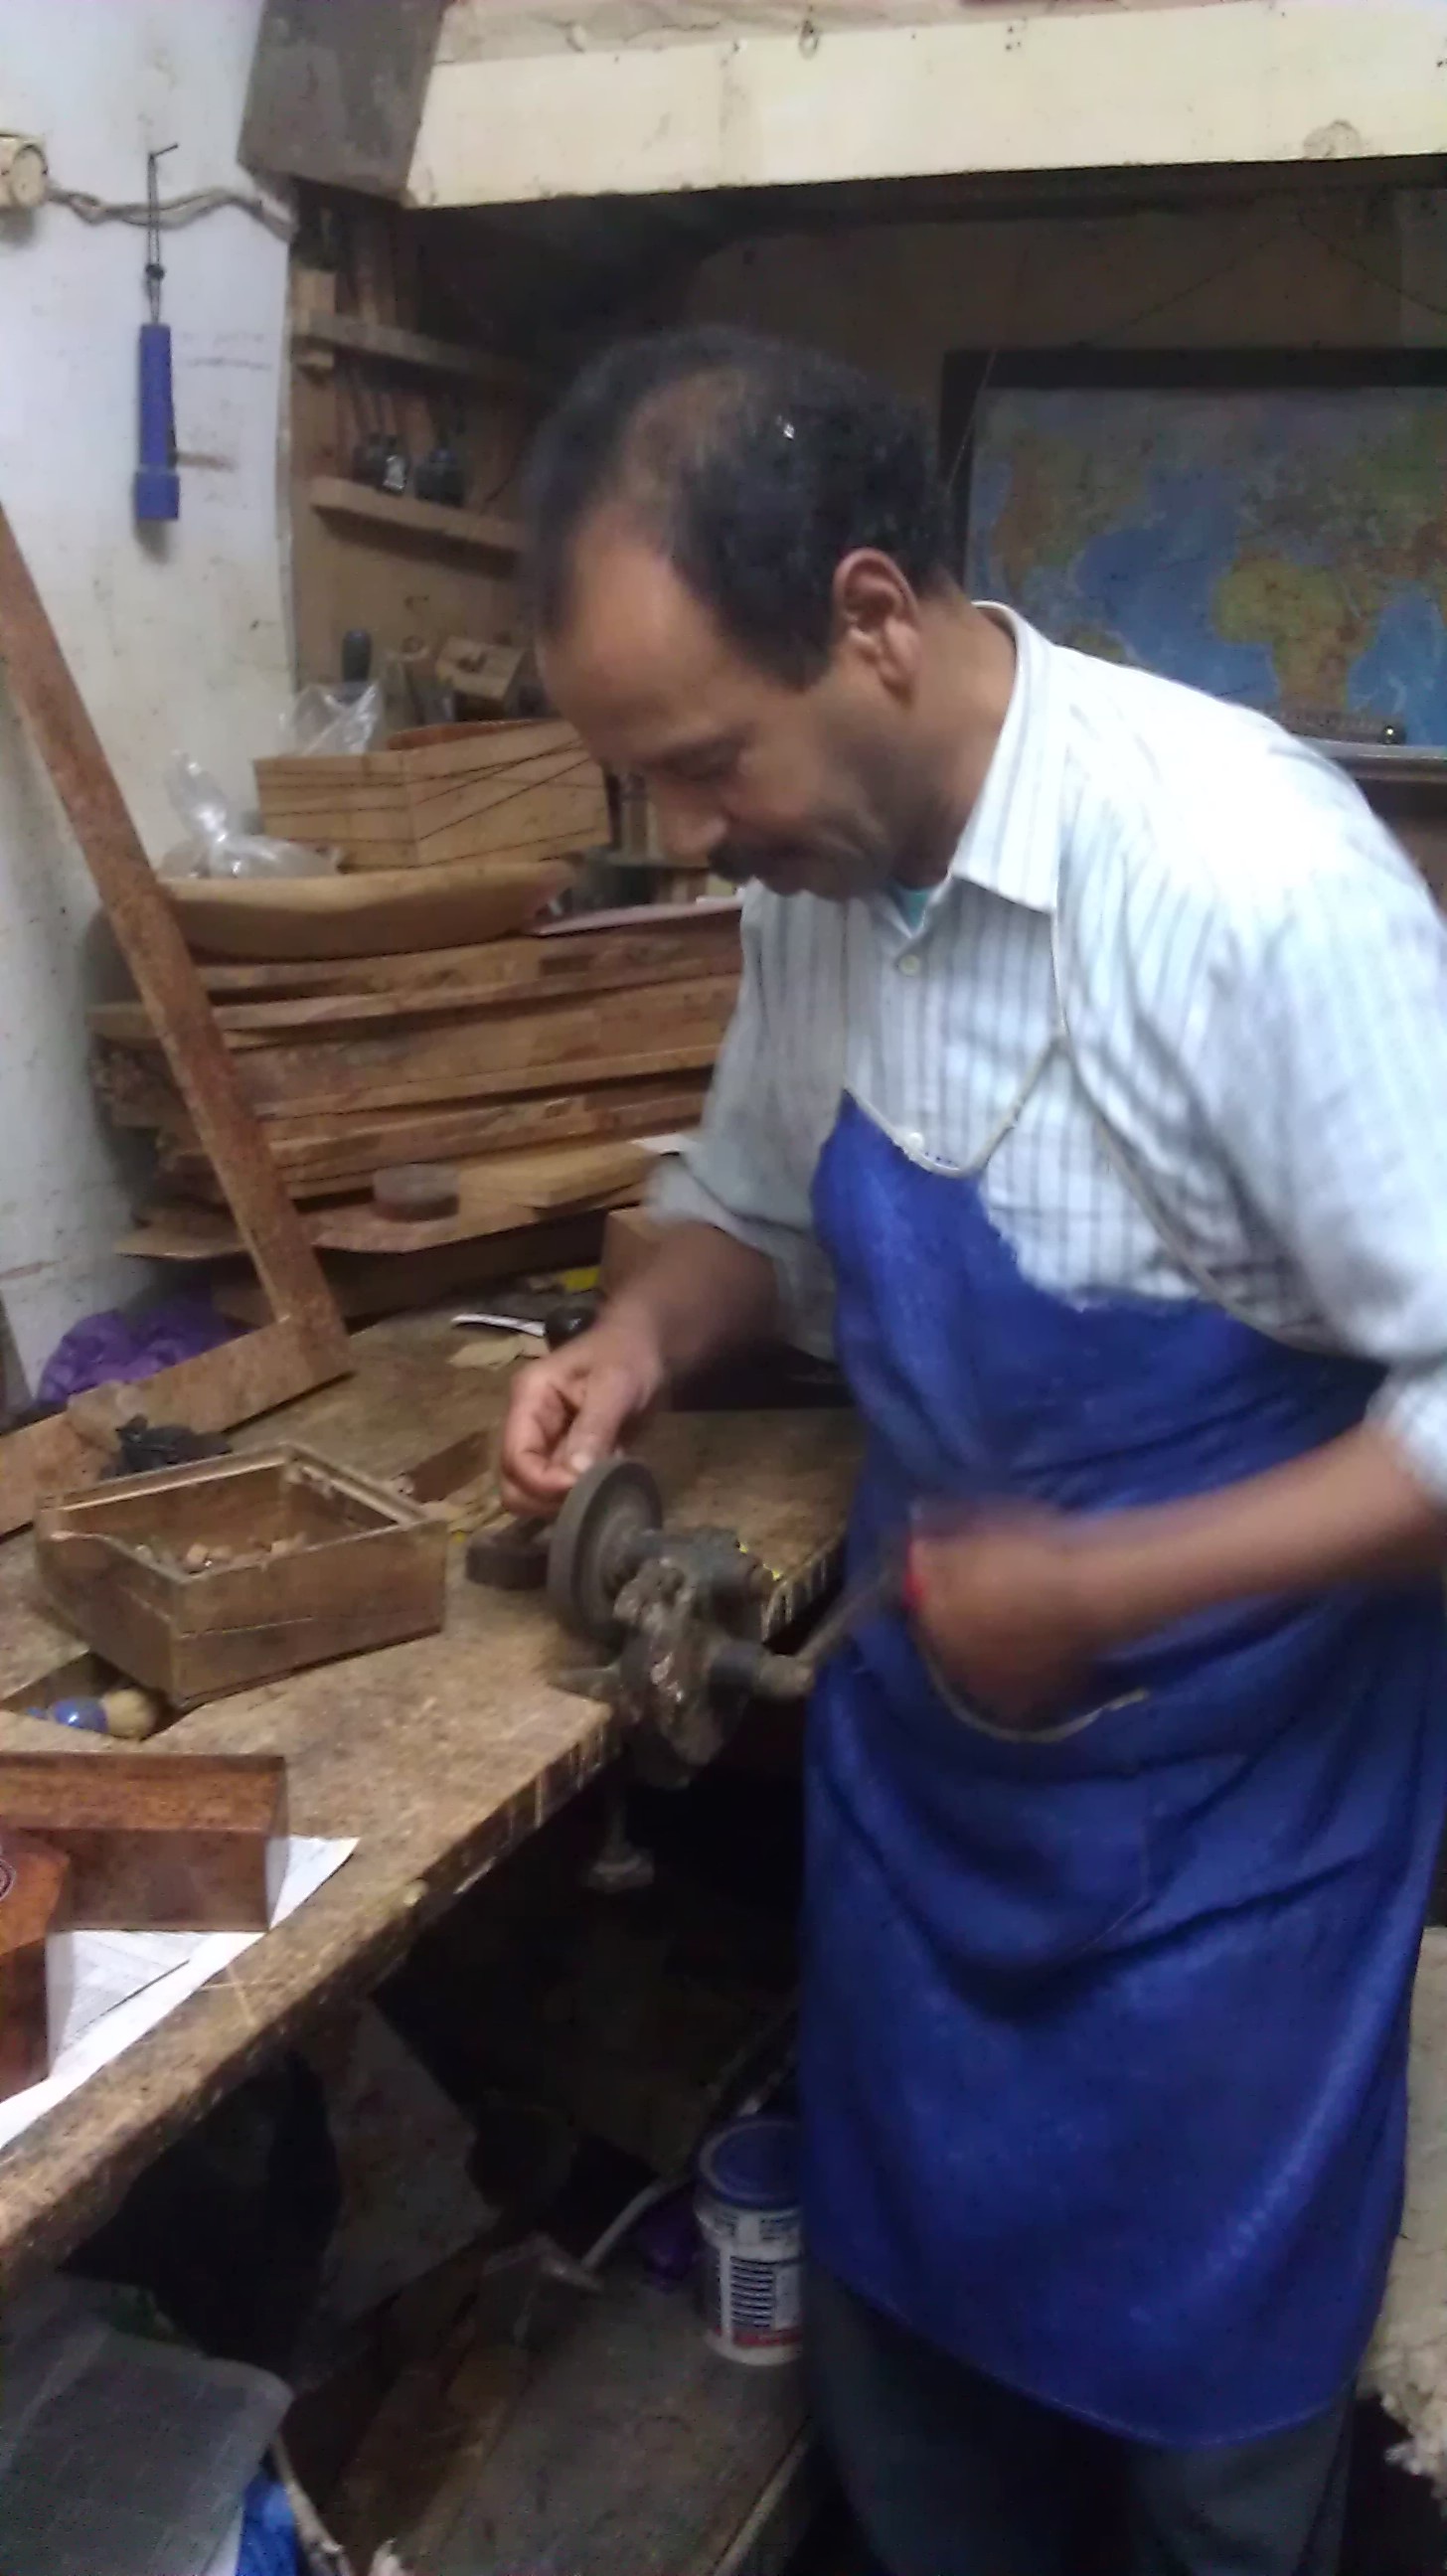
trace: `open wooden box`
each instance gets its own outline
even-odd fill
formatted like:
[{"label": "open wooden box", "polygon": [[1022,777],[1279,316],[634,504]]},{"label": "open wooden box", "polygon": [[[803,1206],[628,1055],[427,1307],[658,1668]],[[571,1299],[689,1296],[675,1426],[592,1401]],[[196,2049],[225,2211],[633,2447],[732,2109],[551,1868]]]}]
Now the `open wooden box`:
[{"label": "open wooden box", "polygon": [[106,1484],[42,1508],[35,1525],[37,1563],[49,1601],[86,1643],[132,1677],[183,1707],[329,1658],[365,1651],[439,1629],[443,1622],[447,1529],[422,1508],[372,1479],[340,1469],[294,1445],[277,1446]]}]

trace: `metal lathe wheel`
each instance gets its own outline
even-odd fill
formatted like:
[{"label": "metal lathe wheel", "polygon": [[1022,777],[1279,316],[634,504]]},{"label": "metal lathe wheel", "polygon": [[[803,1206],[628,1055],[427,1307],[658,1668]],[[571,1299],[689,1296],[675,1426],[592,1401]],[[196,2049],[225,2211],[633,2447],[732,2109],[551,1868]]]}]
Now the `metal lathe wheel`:
[{"label": "metal lathe wheel", "polygon": [[618,1632],[613,1608],[618,1591],[636,1567],[636,1542],[662,1526],[662,1500],[655,1477],[639,1461],[613,1458],[599,1463],[578,1479],[555,1521],[548,1547],[547,1592],[554,1613],[570,1632],[600,1644],[613,1643]]}]

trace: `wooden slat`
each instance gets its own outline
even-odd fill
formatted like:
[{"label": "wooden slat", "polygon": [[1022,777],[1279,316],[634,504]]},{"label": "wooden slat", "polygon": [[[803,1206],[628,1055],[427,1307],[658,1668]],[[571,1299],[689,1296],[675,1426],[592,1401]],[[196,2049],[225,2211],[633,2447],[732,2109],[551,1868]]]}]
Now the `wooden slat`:
[{"label": "wooden slat", "polygon": [[608,1206],[622,1198],[635,1198],[652,1165],[652,1157],[627,1141],[562,1148],[559,1152],[494,1156],[458,1168],[459,1206],[451,1216],[413,1221],[392,1220],[370,1205],[347,1206],[320,1212],[313,1221],[314,1240],[324,1249],[357,1253],[418,1252],[493,1234],[539,1219]]},{"label": "wooden slat", "polygon": [[[243,1101],[230,1058],[159,880],[151,867],[8,521],[0,508],[0,659],[61,801],[199,1138],[220,1177],[277,1324],[227,1352],[207,1354],[166,1375],[178,1381],[178,1417],[200,1428],[219,1428],[348,1371],[351,1362],[346,1330],[254,1118]],[[64,1437],[44,1423],[0,1445],[0,1529],[18,1528],[31,1514],[37,1483],[68,1457]],[[73,1463],[83,1476],[95,1473],[97,1454],[90,1450]]]},{"label": "wooden slat", "polygon": [[734,965],[741,956],[737,916],[686,905],[702,914],[696,925],[684,923],[626,934],[615,930],[581,934],[564,942],[529,937],[377,958],[202,966],[201,979],[226,1027],[226,1009],[245,1001],[289,997],[384,998],[404,1008],[432,993],[451,993],[454,1001],[478,1004],[532,986],[554,993],[594,991],[649,983]]},{"label": "wooden slat", "polygon": [[490,513],[480,513],[386,493],[341,477],[318,476],[307,484],[307,496],[318,513],[363,523],[376,529],[379,534],[446,544],[464,550],[515,558],[522,553],[524,538],[520,524]]},{"label": "wooden slat", "polygon": [[[497,1097],[513,1091],[576,1087],[581,1080],[626,1079],[645,1071],[672,1071],[712,1061],[732,1010],[733,994],[729,986],[682,984],[660,989],[645,1018],[635,1008],[607,1020],[587,1005],[540,1005],[532,1014],[499,1015],[483,1028],[473,1019],[392,1038],[260,1048],[234,1060],[249,1097],[260,1113],[294,1112],[301,1103],[339,1107],[405,1106],[429,1098]],[[678,997],[676,1009],[661,1008],[664,993]]]},{"label": "wooden slat", "polygon": [[347,1367],[345,1337],[261,1135],[239,1092],[233,1069],[178,926],[140,842],[83,701],[62,655],[4,512],[0,509],[0,650],[14,695],[23,708],[96,884],[159,1043],[207,1152],[225,1178],[239,1227],[273,1304],[315,1345],[319,1363]]},{"label": "wooden slat", "polygon": [[[707,1090],[702,1073],[691,1082],[685,1075],[598,1091],[470,1104],[462,1107],[338,1117],[329,1124],[278,1120],[267,1126],[274,1154],[297,1198],[345,1188],[391,1162],[468,1159],[490,1151],[522,1150],[558,1143],[675,1132],[695,1125]],[[180,1190],[215,1197],[215,1179],[198,1150],[163,1142],[160,1160],[162,1174]]]},{"label": "wooden slat", "polygon": [[548,399],[546,380],[518,361],[356,315],[312,313],[292,329],[293,346],[302,350],[320,346],[384,366],[411,369],[480,385],[499,393],[542,401]]},{"label": "wooden slat", "polygon": [[[265,1322],[265,1290],[258,1288],[258,1306],[251,1319],[257,1326],[240,1339],[162,1371],[136,1385],[134,1410],[153,1422],[181,1421],[200,1431],[223,1430],[307,1392],[322,1382],[312,1340],[294,1320]],[[0,1447],[0,1536],[24,1527],[44,1500],[94,1481],[104,1460],[101,1451],[83,1436],[68,1414],[62,1413],[7,1435]],[[345,1365],[328,1374],[345,1374]]]},{"label": "wooden slat", "polygon": [[[292,1069],[321,1073],[335,1066],[356,1075],[372,1068],[388,1076],[414,1061],[419,1073],[439,1070],[455,1056],[461,1070],[492,1069],[560,1055],[561,1045],[581,1036],[606,1053],[612,1044],[635,1037],[643,1011],[650,1031],[692,1028],[697,1016],[726,1019],[737,996],[737,978],[729,973],[710,973],[705,969],[649,986],[646,1006],[630,983],[578,997],[525,988],[514,994],[491,995],[483,1009],[471,1008],[464,996],[442,993],[416,1010],[404,1004],[385,1015],[395,1025],[352,1042],[334,1035],[325,1021],[312,1044],[291,1042],[292,1014],[306,1005],[248,1006],[285,1013],[280,1040],[273,1041],[266,1026],[234,1028],[231,1043],[246,1056],[240,1076],[254,1096],[270,1098]],[[161,1048],[160,1036],[143,1002],[119,1002],[92,1006],[88,1016],[93,1035],[109,1044],[144,1056]]]},{"label": "wooden slat", "polygon": [[[529,1272],[596,1263],[601,1243],[603,1214],[593,1212],[556,1218],[485,1238],[414,1254],[371,1255],[327,1254],[326,1272],[341,1311],[351,1321],[389,1315],[433,1303]],[[260,1293],[254,1279],[222,1273],[212,1279],[210,1292],[218,1310],[242,1323],[255,1321]]]},{"label": "wooden slat", "polygon": [[630,993],[601,995],[591,1002],[544,1001],[487,1016],[460,1013],[409,1026],[403,1034],[349,1041],[327,1037],[285,1045],[248,1044],[231,1059],[246,1096],[262,1117],[318,1111],[410,1106],[431,1099],[463,1100],[637,1078],[711,1063],[731,1014],[736,994],[735,979],[714,977],[658,986],[644,1012]]},{"label": "wooden slat", "polygon": [[[536,1218],[607,1206],[636,1196],[652,1167],[653,1157],[631,1141],[614,1139],[535,1151],[492,1155],[457,1165],[458,1206],[446,1216],[412,1220],[392,1218],[368,1200],[310,1212],[303,1220],[310,1240],[321,1249],[363,1253],[417,1252],[522,1227]],[[211,1261],[243,1250],[239,1236],[223,1211],[158,1202],[116,1248],[139,1257],[186,1263]]]}]

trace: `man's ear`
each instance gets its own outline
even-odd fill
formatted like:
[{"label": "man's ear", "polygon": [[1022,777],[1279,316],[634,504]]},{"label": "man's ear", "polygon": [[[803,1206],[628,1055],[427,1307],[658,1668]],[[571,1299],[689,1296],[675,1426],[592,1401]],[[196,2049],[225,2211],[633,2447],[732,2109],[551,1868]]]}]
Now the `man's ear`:
[{"label": "man's ear", "polygon": [[836,650],[866,663],[892,695],[911,696],[918,681],[922,641],[918,600],[910,583],[890,556],[873,549],[858,549],[842,559],[835,571],[832,591]]}]

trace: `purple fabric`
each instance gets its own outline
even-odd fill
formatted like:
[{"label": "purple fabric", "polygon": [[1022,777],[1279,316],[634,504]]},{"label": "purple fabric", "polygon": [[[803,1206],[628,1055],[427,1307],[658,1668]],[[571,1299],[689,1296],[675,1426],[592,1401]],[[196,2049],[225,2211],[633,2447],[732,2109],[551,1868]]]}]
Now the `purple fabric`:
[{"label": "purple fabric", "polygon": [[687,2189],[654,2207],[641,2220],[633,2236],[634,2250],[652,2279],[661,2286],[672,2286],[688,2278],[697,2260],[699,2237],[690,2193]]},{"label": "purple fabric", "polygon": [[140,1380],[233,1339],[240,1328],[219,1315],[203,1297],[177,1296],[159,1301],[132,1316],[113,1309],[86,1317],[64,1335],[42,1370],[36,1397],[43,1404],[61,1405],[83,1390],[114,1380]]}]

